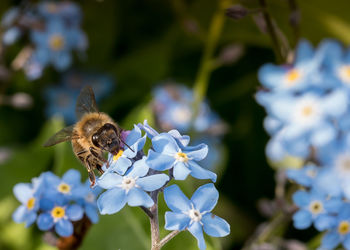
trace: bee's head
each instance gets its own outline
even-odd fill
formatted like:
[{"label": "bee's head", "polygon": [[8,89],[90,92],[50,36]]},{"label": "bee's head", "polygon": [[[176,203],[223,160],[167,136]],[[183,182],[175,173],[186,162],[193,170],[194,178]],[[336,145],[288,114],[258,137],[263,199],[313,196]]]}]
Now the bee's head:
[{"label": "bee's head", "polygon": [[120,133],[118,128],[112,124],[108,123],[106,123],[95,133],[92,136],[92,143],[97,147],[101,149],[109,152],[115,154],[119,151],[121,142],[120,139]]}]

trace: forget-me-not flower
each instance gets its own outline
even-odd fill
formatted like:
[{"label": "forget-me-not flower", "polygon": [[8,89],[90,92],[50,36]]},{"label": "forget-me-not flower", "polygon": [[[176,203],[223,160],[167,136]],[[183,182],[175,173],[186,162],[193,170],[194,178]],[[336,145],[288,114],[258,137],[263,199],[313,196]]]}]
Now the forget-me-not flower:
[{"label": "forget-me-not flower", "polygon": [[218,192],[212,183],[208,183],[198,188],[193,195],[190,200],[186,197],[177,185],[173,185],[164,189],[164,198],[167,206],[173,211],[165,213],[165,229],[170,230],[187,230],[197,239],[199,249],[205,249],[206,247],[203,235],[203,229],[209,236],[220,237],[224,237],[230,233],[230,226],[225,220],[211,213],[217,202],[219,196]]},{"label": "forget-me-not flower", "polygon": [[173,168],[173,175],[175,180],[182,180],[186,179],[189,174],[194,177],[198,179],[211,179],[214,183],[216,180],[216,174],[199,166],[196,162],[204,159],[208,152],[208,147],[204,144],[200,144],[196,146],[188,147],[180,147],[176,141],[172,136],[167,133],[162,133],[157,136],[153,137],[152,141],[152,145],[154,150],[150,150],[146,162],[151,168],[160,171],[162,171]]},{"label": "forget-me-not flower", "polygon": [[150,196],[147,193],[161,188],[169,179],[168,175],[163,174],[147,175],[149,168],[145,162],[145,157],[140,160],[136,161],[130,169],[126,172],[124,176],[112,171],[105,172],[97,181],[97,185],[102,188],[107,190],[98,197],[97,204],[101,214],[112,214],[119,211],[128,203],[129,206],[140,206],[149,207],[153,206],[154,202]]}]

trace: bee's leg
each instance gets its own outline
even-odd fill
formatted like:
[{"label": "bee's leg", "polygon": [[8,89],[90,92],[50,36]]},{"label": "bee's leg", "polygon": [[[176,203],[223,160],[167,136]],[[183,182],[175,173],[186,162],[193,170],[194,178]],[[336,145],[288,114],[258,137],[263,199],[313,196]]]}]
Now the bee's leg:
[{"label": "bee's leg", "polygon": [[91,184],[90,187],[93,187],[95,184],[96,180],[95,175],[93,170],[94,168],[91,162],[90,162],[92,155],[88,155],[85,160],[86,162],[85,166],[86,166],[88,173]]},{"label": "bee's leg", "polygon": [[104,163],[108,161],[101,155],[97,153],[93,147],[90,147],[90,151],[92,155],[98,159],[100,161]]},{"label": "bee's leg", "polygon": [[102,169],[101,165],[100,164],[96,164],[96,169],[100,172],[98,173],[103,174],[104,172]]}]

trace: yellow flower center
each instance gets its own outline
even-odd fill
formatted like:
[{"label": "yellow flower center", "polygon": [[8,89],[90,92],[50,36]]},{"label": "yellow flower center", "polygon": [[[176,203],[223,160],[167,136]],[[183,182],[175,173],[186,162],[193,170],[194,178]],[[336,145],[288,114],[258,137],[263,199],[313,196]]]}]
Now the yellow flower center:
[{"label": "yellow flower center", "polygon": [[113,156],[113,161],[117,161],[122,155],[124,151],[123,150],[119,150],[117,154]]},{"label": "yellow flower center", "polygon": [[293,83],[298,80],[301,76],[302,75],[298,72],[299,71],[295,69],[291,69],[286,75],[286,78],[288,82],[288,85],[293,85],[290,83]]},{"label": "yellow flower center", "polygon": [[63,48],[65,41],[62,35],[61,35],[55,34],[57,35],[52,35],[50,39],[49,44],[51,49],[57,51],[57,50],[61,50]]},{"label": "yellow flower center", "polygon": [[57,188],[59,192],[60,192],[65,194],[70,192],[71,188],[68,184],[65,183],[61,183]]},{"label": "yellow flower center", "polygon": [[312,214],[316,214],[316,215],[322,212],[323,212],[323,204],[319,201],[314,201],[310,204],[309,209]]},{"label": "yellow flower center", "polygon": [[175,154],[175,158],[177,161],[184,162],[188,162],[189,159],[188,158],[187,154],[182,152],[179,152]]},{"label": "yellow flower center", "polygon": [[345,65],[341,66],[341,67],[338,72],[339,72],[340,78],[347,83],[349,83],[350,79],[350,65]]},{"label": "yellow flower center", "polygon": [[306,117],[310,116],[313,112],[313,108],[310,106],[305,106],[302,110],[302,115]]},{"label": "yellow flower center", "polygon": [[27,205],[28,210],[32,210],[34,208],[35,202],[35,198],[33,197],[31,198],[27,201],[26,207]]},{"label": "yellow flower center", "polygon": [[348,233],[350,228],[350,225],[348,221],[341,221],[338,226],[338,230],[339,234],[342,234],[343,235]]},{"label": "yellow flower center", "polygon": [[63,207],[57,206],[53,208],[51,212],[52,217],[55,219],[59,219],[65,216],[65,209]]}]

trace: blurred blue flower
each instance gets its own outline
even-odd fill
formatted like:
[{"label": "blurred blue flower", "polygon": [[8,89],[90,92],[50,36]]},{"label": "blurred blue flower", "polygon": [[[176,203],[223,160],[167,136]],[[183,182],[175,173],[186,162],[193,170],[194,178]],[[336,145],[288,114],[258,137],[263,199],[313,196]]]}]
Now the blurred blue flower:
[{"label": "blurred blue flower", "polygon": [[93,88],[95,96],[97,102],[101,101],[104,98],[113,91],[114,84],[112,79],[108,76],[102,74],[92,73],[88,73],[77,71],[70,71],[63,75],[60,86],[50,86],[45,89],[43,93],[45,99],[47,103],[45,111],[47,118],[57,114],[62,115],[67,123],[72,123],[76,121],[75,109],[76,101],[81,89],[85,86],[89,85]]},{"label": "blurred blue flower", "polygon": [[[193,91],[183,85],[175,84],[166,84],[166,85],[155,88],[153,92],[153,107],[156,115],[156,119],[162,129],[165,130],[177,129],[181,132],[186,132],[191,129],[193,116],[193,102],[194,96]],[[218,115],[212,111],[206,101],[201,103],[197,117],[193,120],[193,129],[197,132],[204,132],[213,133],[216,135],[224,134],[224,129],[223,122],[220,120]]]},{"label": "blurred blue flower", "polygon": [[287,177],[292,180],[301,185],[307,187],[311,187],[313,184],[314,180],[317,176],[319,169],[316,165],[312,164],[308,164],[303,167],[304,168],[298,169],[291,169],[287,170]]},{"label": "blurred blue flower", "polygon": [[328,228],[330,229],[324,236],[322,239],[321,249],[332,249],[336,248],[339,244],[343,245],[345,249],[350,249],[350,205],[348,202],[347,204],[343,204],[342,208],[341,208],[339,213],[334,219],[334,223],[330,224]]},{"label": "blurred blue flower", "polygon": [[36,49],[33,54],[38,62],[45,66],[52,63],[56,70],[61,71],[67,69],[71,65],[72,59],[71,50],[86,50],[86,39],[85,35],[81,30],[76,27],[66,27],[62,20],[58,19],[52,19],[47,22],[44,30],[33,30],[31,33],[31,39],[34,44]]},{"label": "blurred blue flower", "polygon": [[153,137],[152,141],[152,145],[154,150],[149,150],[148,156],[146,162],[151,168],[156,170],[161,171],[167,170],[173,168],[173,175],[175,180],[184,180],[189,174],[194,177],[198,179],[211,179],[214,183],[216,180],[216,174],[199,166],[196,162],[204,159],[208,152],[208,147],[204,144],[200,144],[196,146],[186,147],[181,148],[176,141],[170,134],[166,133],[162,133],[157,136]]},{"label": "blurred blue flower", "polygon": [[316,229],[320,231],[327,229],[334,224],[335,220],[333,214],[337,213],[343,204],[341,200],[336,198],[331,199],[327,197],[327,195],[320,193],[315,190],[310,192],[299,190],[293,194],[293,202],[300,208],[293,216],[293,220],[295,228],[300,229],[305,229],[311,226],[313,222]]},{"label": "blurred blue flower", "polygon": [[196,238],[200,249],[205,249],[206,247],[203,235],[203,230],[209,235],[215,237],[224,237],[230,233],[230,226],[225,220],[211,213],[217,202],[219,196],[218,192],[213,184],[209,183],[202,186],[197,189],[190,200],[186,197],[177,185],[173,185],[164,189],[164,198],[167,205],[173,212],[165,212],[165,229],[170,230],[187,230]]},{"label": "blurred blue flower", "polygon": [[40,202],[40,207],[44,212],[39,215],[37,222],[39,229],[45,231],[52,229],[54,227],[57,234],[63,237],[66,237],[72,235],[74,229],[73,226],[72,221],[76,221],[80,220],[83,216],[84,212],[80,205],[75,204],[69,205],[68,200],[60,196],[53,196],[49,198],[43,198]]},{"label": "blurred blue flower", "polygon": [[150,192],[161,188],[169,179],[168,175],[163,174],[147,175],[149,168],[145,162],[145,156],[144,158],[135,162],[132,167],[128,170],[124,176],[122,176],[112,171],[105,172],[97,181],[97,185],[104,189],[109,189],[101,194],[98,199],[97,202],[98,207],[101,214],[112,214],[119,211],[128,203],[129,206],[138,206],[151,207],[154,203],[151,197],[145,192]]},{"label": "blurred blue flower", "polygon": [[40,199],[41,195],[44,190],[43,175],[33,179],[31,183],[20,183],[15,185],[13,190],[14,194],[18,201],[19,201],[23,204],[18,207],[15,211],[12,216],[13,220],[18,223],[22,223],[25,222],[27,227],[34,223],[36,219],[39,208]]}]

